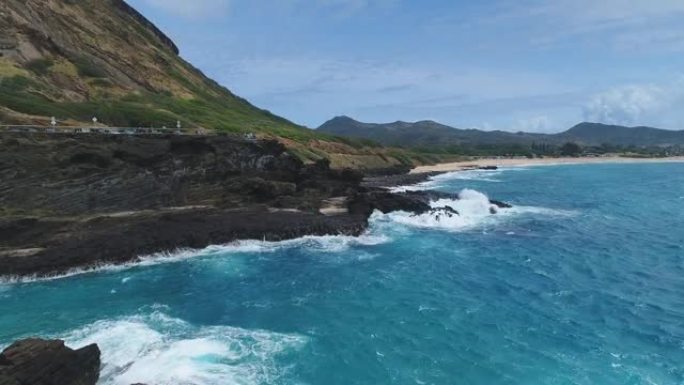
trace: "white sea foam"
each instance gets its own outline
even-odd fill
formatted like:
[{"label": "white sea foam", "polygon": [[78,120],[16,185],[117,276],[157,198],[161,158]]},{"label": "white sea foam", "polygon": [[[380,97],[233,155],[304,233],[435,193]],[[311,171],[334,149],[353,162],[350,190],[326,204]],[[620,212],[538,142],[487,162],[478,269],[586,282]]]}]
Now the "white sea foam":
[{"label": "white sea foam", "polygon": [[306,336],[283,334],[260,330],[249,330],[225,326],[199,327],[166,315],[160,311],[155,311],[150,314],[97,322],[61,336],[70,346],[79,347],[96,342],[102,351],[102,365],[100,385],[128,385],[132,383],[163,384],[200,384],[207,385],[272,383],[287,372],[287,365],[278,364],[278,355],[299,350],[308,342]]},{"label": "white sea foam", "polygon": [[[504,219],[526,214],[555,215],[570,215],[574,213],[537,207],[519,206],[511,208],[500,208],[492,204],[486,195],[476,190],[464,189],[459,194],[458,199],[441,199],[431,203],[431,207],[436,210],[418,215],[402,211],[385,214],[377,212],[373,214],[372,221],[376,223],[396,223],[407,226],[423,228],[434,228],[452,231],[461,231],[475,228],[485,225],[492,224]],[[452,212],[445,208],[454,209],[458,214]]]},{"label": "white sea foam", "polygon": [[500,175],[503,170],[466,170],[464,171],[451,172],[435,175],[437,176],[432,177],[432,181],[441,182],[449,180],[461,180],[476,181],[497,182],[501,181],[493,177]]},{"label": "white sea foam", "polygon": [[227,254],[241,254],[270,253],[289,248],[305,248],[324,253],[332,253],[341,252],[355,246],[370,246],[389,242],[390,238],[383,235],[374,235],[367,233],[357,237],[337,235],[323,236],[308,236],[282,241],[244,240],[237,241],[224,245],[212,245],[202,249],[181,249],[156,253],[139,257],[127,263],[121,264],[101,264],[85,268],[72,269],[62,274],[47,277],[33,276],[17,276],[0,277],[0,285],[7,285],[61,279],[89,273],[122,271],[133,267],[146,266],[151,266],[168,263],[172,263],[200,257],[209,257]]},{"label": "white sea foam", "polygon": [[239,241],[223,246],[212,246],[204,250],[215,253],[259,253],[274,252],[285,249],[294,248],[305,248],[319,252],[341,252],[355,246],[369,246],[381,244],[390,241],[389,237],[382,235],[375,235],[367,233],[357,237],[349,236],[307,236],[295,239],[275,242],[251,240]]}]

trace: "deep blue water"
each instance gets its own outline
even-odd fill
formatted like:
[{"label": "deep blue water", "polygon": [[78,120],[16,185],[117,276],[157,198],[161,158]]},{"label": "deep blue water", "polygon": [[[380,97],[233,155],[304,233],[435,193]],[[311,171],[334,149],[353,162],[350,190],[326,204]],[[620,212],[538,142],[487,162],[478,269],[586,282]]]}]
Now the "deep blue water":
[{"label": "deep blue water", "polygon": [[684,384],[684,163],[674,164],[619,164],[540,167],[492,172],[470,172],[437,178],[428,187],[455,192],[469,188],[517,205],[515,209],[489,216],[478,193],[466,191],[457,206],[462,218],[411,217],[399,214],[375,217],[369,234],[358,239],[339,237],[310,238],[281,243],[248,242],[205,250],[196,256],[176,255],[172,259],[55,280],[0,285],[0,344],[28,335],[62,337],[75,347],[97,341],[103,351],[103,384],[318,384]]}]

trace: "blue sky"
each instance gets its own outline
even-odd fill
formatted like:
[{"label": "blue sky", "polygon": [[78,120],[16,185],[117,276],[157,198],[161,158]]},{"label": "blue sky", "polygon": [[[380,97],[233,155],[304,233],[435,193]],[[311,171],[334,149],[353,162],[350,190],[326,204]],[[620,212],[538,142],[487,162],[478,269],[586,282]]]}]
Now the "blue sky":
[{"label": "blue sky", "polygon": [[263,108],[312,128],[337,115],[347,115],[363,121],[376,122],[432,120],[459,127],[550,132],[562,131],[583,120],[630,125],[647,125],[684,130],[684,1],[678,0],[260,0],[128,0],[177,42],[183,57],[240,96]]}]

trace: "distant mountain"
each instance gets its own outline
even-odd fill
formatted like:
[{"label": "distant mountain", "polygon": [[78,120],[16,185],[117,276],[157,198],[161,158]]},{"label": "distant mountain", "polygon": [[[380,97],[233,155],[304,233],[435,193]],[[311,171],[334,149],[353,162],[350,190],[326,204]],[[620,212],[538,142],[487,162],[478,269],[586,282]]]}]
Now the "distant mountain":
[{"label": "distant mountain", "polygon": [[635,127],[629,127],[596,123],[581,123],[562,133],[551,135],[560,141],[569,142],[576,142],[580,144],[593,145],[609,144],[619,146],[655,146],[684,145],[684,130],[676,131],[643,126]]},{"label": "distant mountain", "polygon": [[528,133],[514,133],[502,131],[485,131],[474,129],[459,129],[431,121],[421,121],[413,123],[398,121],[393,123],[377,124],[360,122],[344,115],[330,120],[319,127],[319,131],[335,135],[370,139],[385,145],[395,146],[428,147],[451,145],[489,144],[525,144],[543,140],[547,135]]},{"label": "distant mountain", "polygon": [[604,144],[619,146],[657,146],[684,145],[684,131],[675,131],[646,127],[628,127],[591,123],[581,123],[566,131],[558,134],[514,133],[502,131],[486,131],[474,129],[459,129],[431,121],[422,121],[414,123],[398,122],[382,124],[363,123],[342,115],[332,119],[320,126],[317,130],[334,135],[371,139],[385,145],[412,147],[434,147],[492,145],[502,145],[561,144],[567,142],[574,142],[587,146],[598,146]]}]

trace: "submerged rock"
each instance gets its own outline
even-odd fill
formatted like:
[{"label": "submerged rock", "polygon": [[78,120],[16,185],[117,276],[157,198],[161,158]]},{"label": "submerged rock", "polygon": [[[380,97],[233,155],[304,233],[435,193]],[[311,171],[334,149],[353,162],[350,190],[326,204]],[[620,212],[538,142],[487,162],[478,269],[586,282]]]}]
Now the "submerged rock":
[{"label": "submerged rock", "polygon": [[443,217],[448,218],[452,218],[455,216],[460,216],[460,213],[456,210],[450,206],[445,206],[443,207],[435,208],[430,210],[428,213],[434,217],[437,221],[440,221]]},{"label": "submerged rock", "polygon": [[100,363],[100,351],[97,345],[93,344],[77,350],[71,349],[65,346],[64,341],[59,340],[25,339],[14,343],[3,351],[0,355],[0,385],[95,385],[99,379]]}]

